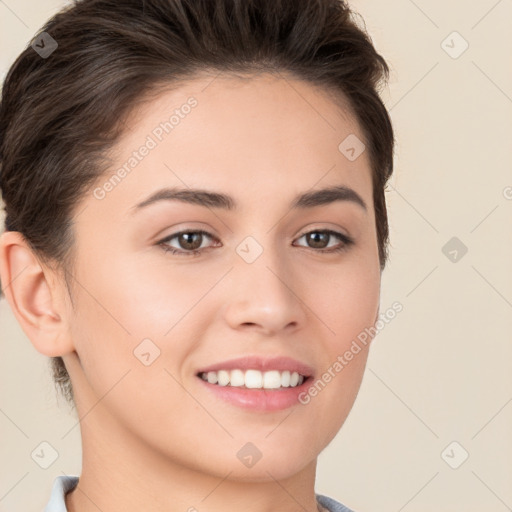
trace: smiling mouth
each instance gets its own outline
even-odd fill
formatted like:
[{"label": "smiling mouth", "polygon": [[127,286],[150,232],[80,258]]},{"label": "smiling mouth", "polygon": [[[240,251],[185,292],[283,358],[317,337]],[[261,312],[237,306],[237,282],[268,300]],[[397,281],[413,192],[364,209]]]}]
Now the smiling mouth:
[{"label": "smiling mouth", "polygon": [[274,390],[298,387],[311,377],[296,372],[272,370],[264,371],[253,369],[244,370],[240,369],[233,369],[231,370],[223,370],[203,372],[199,372],[196,376],[211,384],[221,386],[236,387],[248,389],[263,389]]}]

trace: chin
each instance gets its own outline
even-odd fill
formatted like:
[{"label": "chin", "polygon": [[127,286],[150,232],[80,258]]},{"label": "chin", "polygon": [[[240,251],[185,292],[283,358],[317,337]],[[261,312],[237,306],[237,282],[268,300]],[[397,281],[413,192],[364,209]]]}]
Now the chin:
[{"label": "chin", "polygon": [[272,450],[269,454],[262,450],[261,455],[258,455],[252,459],[244,460],[243,454],[238,460],[237,454],[234,463],[232,458],[225,463],[223,476],[229,473],[229,479],[244,482],[266,482],[274,480],[284,480],[291,477],[304,469],[309,465],[316,462],[316,455],[312,458],[309,453],[301,453],[297,452],[295,447],[288,447],[287,449],[281,450]]}]

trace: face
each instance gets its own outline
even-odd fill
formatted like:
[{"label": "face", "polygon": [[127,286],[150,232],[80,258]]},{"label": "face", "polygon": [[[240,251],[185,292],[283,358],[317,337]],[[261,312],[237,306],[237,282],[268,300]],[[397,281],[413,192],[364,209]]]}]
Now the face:
[{"label": "face", "polygon": [[[364,140],[356,121],[322,90],[296,80],[262,75],[250,78],[198,78],[177,89],[165,92],[138,110],[129,122],[130,130],[116,145],[112,167],[75,209],[76,262],[70,282],[73,288],[70,332],[80,365],[73,365],[69,354],[65,356],[79,403],[84,412],[96,404],[82,428],[97,421],[147,451],[188,468],[221,477],[255,480],[268,478],[267,471],[282,479],[311,464],[342,426],[358,393],[369,349],[365,345],[349,360],[344,356],[362,331],[374,324],[379,309],[380,273],[368,151],[351,160],[337,147],[349,136]],[[286,369],[308,378],[296,389],[288,385]],[[243,378],[249,388],[221,385],[225,376]],[[269,386],[282,384],[280,388],[255,389],[260,373],[246,369],[259,370]],[[258,456],[262,458],[253,465],[242,462],[247,455]],[[313,194],[321,190],[336,187],[339,193]],[[230,372],[197,374],[213,368]],[[216,195],[193,195],[196,189]],[[228,360],[249,358],[230,365]],[[317,382],[317,392],[307,392]]]}]

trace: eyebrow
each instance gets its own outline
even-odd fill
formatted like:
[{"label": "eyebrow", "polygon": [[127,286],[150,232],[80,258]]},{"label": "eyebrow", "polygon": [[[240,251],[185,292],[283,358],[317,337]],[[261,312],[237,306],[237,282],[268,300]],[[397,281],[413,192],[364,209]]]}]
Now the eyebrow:
[{"label": "eyebrow", "polygon": [[[130,209],[132,214],[152,204],[162,201],[174,200],[206,207],[217,208],[232,211],[237,209],[237,202],[230,196],[222,193],[214,192],[202,189],[164,188],[155,192],[141,202],[137,204]],[[367,205],[359,194],[354,190],[348,187],[342,186],[334,186],[322,189],[304,193],[295,197],[291,204],[291,209],[304,209],[329,204],[338,201],[342,201],[351,202],[360,206],[367,213]]]}]

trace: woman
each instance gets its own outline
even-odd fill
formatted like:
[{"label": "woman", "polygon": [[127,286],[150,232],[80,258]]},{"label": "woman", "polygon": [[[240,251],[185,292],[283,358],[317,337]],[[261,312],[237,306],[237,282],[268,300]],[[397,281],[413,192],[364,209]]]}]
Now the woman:
[{"label": "woman", "polygon": [[151,510],[350,511],[344,505],[314,490],[317,457],[339,431],[350,411],[360,387],[371,339],[353,347],[379,316],[380,277],[387,258],[388,229],[384,190],[393,168],[393,129],[377,90],[389,70],[346,4],[337,0],[122,0],[81,1],[54,16],[12,66],[4,83],[0,113],[0,184],[6,212],[6,230],[0,241],[0,275],[7,299],[21,327],[39,352],[52,359],[54,378],[77,411],[82,437],[82,473],[56,477],[47,511],[66,510],[70,512]]}]

